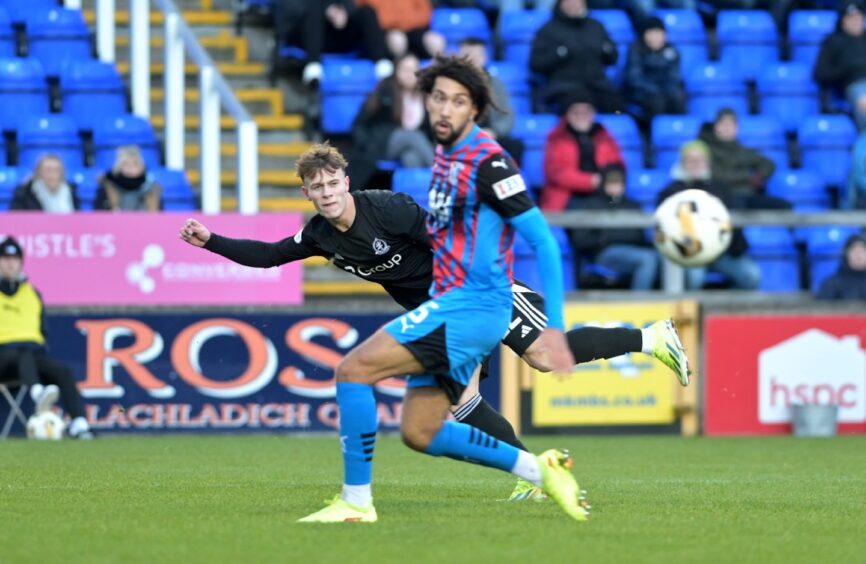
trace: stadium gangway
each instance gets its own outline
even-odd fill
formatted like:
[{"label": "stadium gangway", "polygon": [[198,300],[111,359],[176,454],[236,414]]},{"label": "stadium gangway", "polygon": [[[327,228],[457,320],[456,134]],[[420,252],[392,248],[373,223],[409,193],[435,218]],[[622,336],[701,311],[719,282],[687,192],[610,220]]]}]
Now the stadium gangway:
[{"label": "stadium gangway", "polygon": [[[183,20],[180,12],[172,0],[154,0],[164,14],[164,91],[165,116],[164,130],[166,166],[173,169],[184,169],[184,110],[185,57],[187,53],[197,67],[199,76],[200,152],[202,212],[215,215],[221,211],[220,154],[220,110],[223,106],[237,124],[237,185],[238,211],[243,214],[255,214],[258,210],[258,133],[256,123],[234,94],[210,57]],[[133,113],[147,119],[150,115],[150,0],[130,0],[131,92]],[[115,0],[96,0],[97,48],[100,60],[113,63],[115,58]],[[80,4],[80,0],[67,0],[67,5]]]},{"label": "stadium gangway", "polygon": [[[789,211],[739,211],[730,213],[733,227],[756,226],[784,226],[795,227],[818,226],[847,226],[866,227],[866,211],[835,211],[808,213]],[[612,229],[617,228],[652,228],[655,224],[654,215],[636,211],[612,211],[601,214],[596,211],[586,211],[575,210],[562,212],[545,212],[549,224],[566,228]],[[684,269],[666,258],[663,262],[662,283],[663,292],[676,295],[684,290]]]}]

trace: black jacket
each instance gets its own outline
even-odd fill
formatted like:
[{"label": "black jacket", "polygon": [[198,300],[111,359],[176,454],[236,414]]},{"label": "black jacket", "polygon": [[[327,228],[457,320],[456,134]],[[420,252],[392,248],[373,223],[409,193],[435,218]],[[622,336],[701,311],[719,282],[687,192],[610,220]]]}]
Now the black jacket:
[{"label": "black jacket", "polygon": [[866,78],[866,34],[855,37],[847,34],[841,30],[842,13],[848,2],[844,2],[840,7],[839,17],[835,31],[829,35],[823,40],[813,72],[814,80],[824,87],[843,89],[855,81]]},{"label": "black jacket", "polygon": [[667,43],[662,49],[655,51],[651,50],[642,40],[638,39],[630,46],[627,58],[625,77],[625,86],[630,98],[638,100],[643,96],[650,96],[662,94],[676,88],[680,90],[684,89],[679,51],[672,45]]},{"label": "black jacket", "polygon": [[836,273],[825,280],[820,287],[816,297],[822,300],[866,300],[866,271],[855,271],[848,265],[846,255],[851,246],[856,243],[866,244],[866,234],[859,233],[849,237],[845,244],[840,265]]},{"label": "black jacket", "polygon": [[[42,211],[43,207],[33,191],[33,178],[16,187],[10,205],[9,210],[32,211]],[[74,209],[80,211],[80,200],[77,191],[77,186],[73,183],[67,182],[71,191]]]},{"label": "black jacket", "polygon": [[[609,246],[617,244],[645,247],[651,246],[642,228],[621,228],[619,229],[577,229],[572,231],[570,235],[575,251],[592,258]],[[640,211],[641,207],[637,202],[624,197],[620,199],[615,200],[604,194],[596,194],[585,199],[581,205],[581,210],[598,210],[609,211],[632,210]]]}]

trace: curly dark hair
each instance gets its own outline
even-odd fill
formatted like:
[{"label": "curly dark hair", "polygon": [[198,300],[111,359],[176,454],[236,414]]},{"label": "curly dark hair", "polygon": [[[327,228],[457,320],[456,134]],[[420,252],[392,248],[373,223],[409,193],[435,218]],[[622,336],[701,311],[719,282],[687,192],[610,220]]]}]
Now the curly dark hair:
[{"label": "curly dark hair", "polygon": [[348,164],[345,158],[338,149],[332,146],[326,141],[323,143],[313,145],[298,158],[295,164],[296,174],[305,182],[325,169],[328,173],[333,173],[338,170],[345,170]]},{"label": "curly dark hair", "polygon": [[436,79],[441,76],[454,80],[464,86],[469,92],[472,101],[478,111],[476,121],[481,119],[489,107],[496,107],[493,98],[489,80],[485,71],[474,64],[467,57],[455,56],[437,56],[433,63],[418,72],[418,89],[427,96],[432,92]]}]

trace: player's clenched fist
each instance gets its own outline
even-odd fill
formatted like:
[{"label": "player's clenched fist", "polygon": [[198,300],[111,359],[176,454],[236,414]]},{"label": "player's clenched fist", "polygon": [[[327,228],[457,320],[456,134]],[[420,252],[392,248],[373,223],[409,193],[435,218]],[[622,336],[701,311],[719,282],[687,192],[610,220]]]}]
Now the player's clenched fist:
[{"label": "player's clenched fist", "polygon": [[202,224],[194,219],[188,218],[180,230],[180,238],[193,245],[199,247],[203,247],[211,237],[211,232]]}]

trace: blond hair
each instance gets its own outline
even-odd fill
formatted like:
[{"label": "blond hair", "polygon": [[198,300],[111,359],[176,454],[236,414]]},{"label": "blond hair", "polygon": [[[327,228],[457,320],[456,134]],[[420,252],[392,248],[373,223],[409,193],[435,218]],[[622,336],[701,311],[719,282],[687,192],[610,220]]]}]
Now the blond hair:
[{"label": "blond hair", "polygon": [[114,174],[118,174],[123,162],[129,159],[137,160],[142,167],[146,168],[140,149],[137,145],[123,145],[116,148],[116,156],[112,171]]}]

